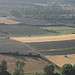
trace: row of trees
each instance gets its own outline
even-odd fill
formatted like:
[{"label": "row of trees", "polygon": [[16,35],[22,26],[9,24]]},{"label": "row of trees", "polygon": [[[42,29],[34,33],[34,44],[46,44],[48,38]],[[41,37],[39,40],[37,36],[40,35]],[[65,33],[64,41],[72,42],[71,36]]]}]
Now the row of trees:
[{"label": "row of trees", "polygon": [[[24,62],[16,61],[14,71],[12,75],[24,75],[24,73],[23,66],[26,64]],[[7,63],[4,59],[1,63],[0,68],[0,75],[11,75],[7,70]]]},{"label": "row of trees", "polygon": [[[61,69],[61,74],[57,73],[54,73],[55,66],[52,64],[48,65],[46,65],[43,69],[44,72],[42,73],[37,73],[34,75],[75,75],[75,65],[73,66],[70,64],[64,64]],[[24,72],[23,68],[25,64],[24,62],[18,61],[15,63],[15,66],[14,71],[12,75],[24,75]],[[0,68],[0,75],[11,75],[7,70],[7,63],[4,59],[1,63]]]},{"label": "row of trees", "polygon": [[36,75],[75,75],[75,65],[73,66],[70,64],[64,64],[61,69],[61,73],[60,74],[58,73],[54,73],[55,66],[51,64],[49,65],[48,65],[43,68],[44,72],[43,74],[39,73],[36,73]]}]

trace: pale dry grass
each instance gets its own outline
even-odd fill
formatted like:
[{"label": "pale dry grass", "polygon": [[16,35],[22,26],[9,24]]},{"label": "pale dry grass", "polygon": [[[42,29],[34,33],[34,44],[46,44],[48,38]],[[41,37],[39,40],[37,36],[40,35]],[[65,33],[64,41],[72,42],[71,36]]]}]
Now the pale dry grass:
[{"label": "pale dry grass", "polygon": [[75,34],[67,34],[69,35],[64,35],[54,36],[50,36],[38,37],[12,37],[9,39],[15,40],[21,42],[26,43],[39,42],[45,42],[54,41],[58,41],[71,40],[75,40]]},{"label": "pale dry grass", "polygon": [[42,68],[46,65],[48,65],[48,63],[40,58],[32,57],[19,56],[15,56],[9,55],[11,56],[7,55],[0,55],[0,64],[2,60],[5,59],[7,61],[8,69],[9,72],[12,73],[14,69],[15,62],[18,61],[24,61],[25,62],[24,71],[26,73],[31,73],[42,72]]},{"label": "pale dry grass", "polygon": [[75,54],[70,54],[69,56],[68,54],[66,58],[65,55],[61,55],[49,56],[45,56],[46,58],[54,63],[60,67],[61,67],[65,64],[67,63],[68,64],[69,63],[73,65],[75,64]]},{"label": "pale dry grass", "polygon": [[0,17],[0,23],[11,24],[16,24],[21,23],[16,21],[10,20],[6,17]]}]

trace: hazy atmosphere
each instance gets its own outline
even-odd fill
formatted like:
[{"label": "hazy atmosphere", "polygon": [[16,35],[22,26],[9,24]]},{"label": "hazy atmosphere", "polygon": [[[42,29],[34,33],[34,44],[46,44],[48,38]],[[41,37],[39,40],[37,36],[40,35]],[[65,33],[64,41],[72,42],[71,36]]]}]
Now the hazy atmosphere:
[{"label": "hazy atmosphere", "polygon": [[0,75],[75,75],[75,0],[0,0]]}]

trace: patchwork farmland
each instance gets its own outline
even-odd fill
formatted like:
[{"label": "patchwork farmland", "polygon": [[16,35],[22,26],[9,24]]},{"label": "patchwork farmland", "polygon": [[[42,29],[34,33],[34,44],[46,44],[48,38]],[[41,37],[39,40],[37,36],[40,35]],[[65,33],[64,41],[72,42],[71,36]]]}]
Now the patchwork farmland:
[{"label": "patchwork farmland", "polygon": [[[11,37],[10,39],[25,43],[26,44],[27,44],[32,47],[36,50],[40,52],[41,54],[46,55],[59,55],[70,54],[74,54],[75,52],[75,50],[74,49],[70,50],[65,50],[68,48],[74,48],[75,46],[75,34],[69,34],[71,35],[66,35],[54,36],[40,37]],[[62,50],[59,49],[64,49]]]},{"label": "patchwork farmland", "polygon": [[[19,51],[19,53],[34,53],[35,54],[35,53],[38,53],[44,56],[56,56],[56,55],[59,55],[59,56],[61,55],[64,56],[64,55],[68,55],[69,56],[68,54],[75,54],[75,35],[74,32],[75,32],[75,28],[67,27],[66,26],[58,26],[58,27],[53,26],[53,27],[52,26],[50,27],[49,22],[48,22],[44,20],[44,22],[40,20],[41,22],[38,23],[38,20],[34,20],[34,22],[33,25],[27,24],[27,25],[26,24],[25,25],[21,25],[20,24],[18,25],[18,24],[15,24],[13,25],[14,24],[0,25],[0,52],[16,52],[16,51]],[[31,67],[31,68],[28,68],[28,67],[24,68],[26,72],[25,73],[35,73],[37,71],[37,72],[41,72],[42,71],[41,69],[42,69],[43,66],[49,63],[44,63],[44,61],[42,61],[42,59],[39,58],[32,58],[30,57],[28,58],[27,56],[25,59],[24,57],[15,57],[15,56],[10,56],[10,57],[8,56],[8,57],[6,56],[7,58],[5,58],[4,54],[3,56],[1,55],[2,58],[5,58],[8,61],[11,60],[11,59],[15,61],[12,62],[12,65],[10,66],[10,63],[8,62],[9,67],[10,66],[9,68],[13,66],[13,63],[18,59],[22,61],[22,60],[25,61],[26,65],[28,63],[29,67]],[[55,61],[54,58],[52,57],[52,60],[49,59],[50,57],[48,58],[48,57],[45,57],[47,58],[54,63],[59,66]],[[37,65],[36,67],[33,67],[33,69],[30,71],[30,69],[32,68],[30,65],[30,63],[32,64],[33,63],[35,64],[31,66]],[[49,27],[42,27],[41,25],[44,23],[45,24],[46,22],[47,26],[49,25]],[[44,63],[44,65],[42,64],[42,66],[40,66],[40,65],[38,66],[38,64]],[[37,66],[40,68],[39,70],[38,69],[36,69]],[[11,69],[8,69],[11,72],[12,72]],[[61,35],[61,34],[65,34],[65,35]],[[66,57],[66,61],[68,61]],[[36,21],[36,24],[35,24],[35,21]],[[40,24],[40,25],[37,25],[37,24]],[[46,25],[43,25],[43,26],[46,26]],[[57,36],[54,36],[54,35],[57,35]],[[62,63],[60,67],[62,66]],[[7,58],[9,58],[9,60]],[[22,58],[24,58],[23,60]],[[52,61],[53,59],[54,61]],[[31,22],[28,22],[31,23]],[[61,59],[61,58],[58,58]],[[32,62],[35,61],[35,62]],[[70,33],[70,32],[72,32]],[[64,60],[64,58],[63,59]],[[37,63],[39,63],[37,64]],[[35,71],[35,70],[37,70]],[[28,20],[29,21],[29,20]],[[71,31],[70,31],[71,30]],[[73,33],[73,34],[72,34]],[[53,35],[53,36],[52,36]],[[11,57],[11,58],[10,58]],[[20,59],[19,58],[20,58]],[[2,59],[1,59],[2,60]],[[34,59],[34,60],[33,60]],[[32,61],[33,60],[33,61]],[[37,63],[36,63],[37,62]],[[60,62],[61,63],[61,62]],[[40,67],[39,66],[40,66]],[[40,67],[41,67],[41,68]]]},{"label": "patchwork farmland", "polygon": [[29,36],[29,35],[31,36],[36,35],[34,36],[43,35],[52,35],[56,33],[48,32],[37,27],[30,26],[26,26],[14,25],[0,25],[0,32],[4,33],[5,35],[5,33],[10,36]]},{"label": "patchwork farmland", "polygon": [[[20,38],[16,37],[10,38],[17,41],[22,42],[29,45],[29,46],[33,47],[36,51],[41,53],[43,55],[49,60],[60,67],[61,67],[65,64],[67,63],[71,63],[73,66],[75,63],[75,58],[74,60],[75,54],[75,34],[72,34],[68,35],[64,35],[56,36],[52,37],[54,36],[46,37],[36,37],[38,38],[34,37],[23,37],[25,38],[21,37],[18,37]],[[67,55],[67,57],[64,56]],[[28,38],[28,40],[26,39]]]}]

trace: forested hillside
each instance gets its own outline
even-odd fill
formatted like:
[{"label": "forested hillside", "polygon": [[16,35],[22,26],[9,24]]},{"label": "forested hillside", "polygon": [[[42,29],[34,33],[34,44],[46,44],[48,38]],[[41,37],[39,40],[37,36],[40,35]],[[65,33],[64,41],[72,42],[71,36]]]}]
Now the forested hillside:
[{"label": "forested hillside", "polygon": [[12,16],[10,15],[17,17],[32,18],[41,18],[45,19],[52,18],[62,17],[62,15],[66,15],[64,16],[70,15],[74,15],[75,13],[74,2],[75,4],[74,0],[0,0],[0,16]]}]

